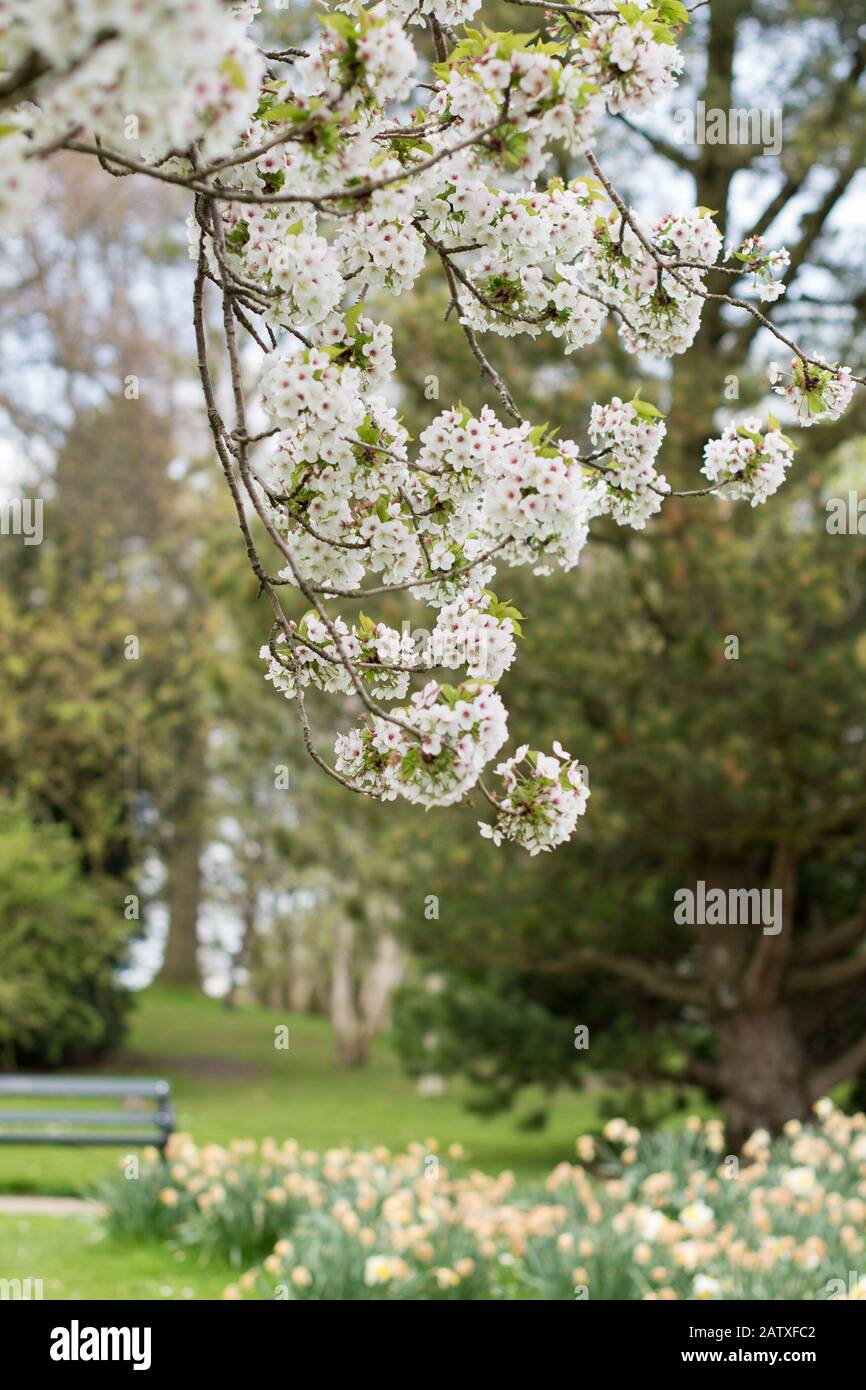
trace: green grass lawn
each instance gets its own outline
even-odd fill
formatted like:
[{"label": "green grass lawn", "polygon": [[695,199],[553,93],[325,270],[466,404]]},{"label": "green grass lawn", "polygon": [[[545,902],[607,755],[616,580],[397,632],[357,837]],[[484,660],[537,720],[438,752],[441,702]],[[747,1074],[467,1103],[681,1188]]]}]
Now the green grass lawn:
[{"label": "green grass lawn", "polygon": [[[484,1120],[462,1108],[460,1087],[435,1100],[418,1097],[414,1083],[403,1075],[386,1039],[380,1040],[368,1067],[349,1071],[337,1069],[327,1020],[244,1007],[228,1013],[219,1003],[187,990],[154,987],[139,995],[123,1056],[100,1068],[108,1072],[164,1076],[170,1080],[180,1128],[199,1141],[226,1142],[235,1137],[298,1139],[306,1148],[383,1143],[397,1150],[413,1140],[435,1137],[443,1143],[462,1142],[473,1165],[489,1171],[511,1168],[520,1179],[541,1179],[560,1160],[574,1158],[574,1138],[597,1119],[592,1100],[568,1092],[557,1098],[547,1129],[519,1130],[513,1114]],[[214,1298],[237,1271],[195,1268],[191,1254],[182,1261],[163,1246],[119,1246],[103,1240],[93,1219],[0,1216],[0,1278],[43,1278],[45,1298]],[[117,1165],[119,1151],[104,1149],[0,1146],[0,1193],[84,1194]],[[289,1050],[274,1049],[274,1029],[283,1023],[290,1027]]]},{"label": "green grass lawn", "polygon": [[[521,1182],[538,1182],[561,1160],[573,1160],[575,1136],[597,1126],[599,1092],[557,1095],[546,1129],[519,1129],[514,1114],[485,1119],[467,1112],[461,1102],[465,1092],[456,1085],[446,1097],[424,1100],[401,1070],[385,1038],[379,1040],[369,1067],[348,1071],[336,1068],[327,1021],[247,1007],[232,1012],[192,991],[157,987],[140,994],[124,1053],[101,1067],[102,1071],[167,1077],[171,1083],[180,1126],[199,1142],[294,1137],[305,1147],[319,1149],[346,1143],[359,1148],[383,1143],[397,1151],[413,1140],[435,1137],[443,1144],[459,1141],[467,1151],[469,1163],[490,1173],[510,1168]],[[136,1244],[105,1239],[95,1216],[0,1215],[0,1279],[42,1279],[46,1299],[214,1299],[238,1276],[237,1268],[198,1265],[195,1250],[180,1252],[158,1242]],[[118,1151],[100,1149],[0,1147],[0,1193],[85,1195],[118,1165]],[[275,1027],[288,1024],[291,1044],[286,1051],[274,1048]],[[709,1114],[707,1104],[695,1095],[695,1109]],[[524,1098],[523,1109],[532,1110],[532,1098]]]},{"label": "green grass lawn", "polygon": [[[487,1119],[467,1113],[460,1101],[465,1093],[457,1086],[445,1098],[419,1098],[414,1083],[402,1073],[386,1039],[380,1039],[368,1067],[342,1071],[335,1066],[329,1027],[324,1018],[279,1013],[251,1007],[228,1012],[219,1003],[189,991],[157,987],[140,994],[123,1057],[100,1069],[110,1073],[164,1076],[171,1082],[179,1129],[190,1132],[198,1142],[224,1142],[237,1137],[297,1139],[307,1147],[385,1144],[395,1149],[432,1135],[444,1143],[459,1141],[467,1148],[472,1164],[490,1172],[510,1167],[520,1179],[540,1179],[560,1160],[574,1157],[574,1138],[597,1119],[592,1099],[569,1092],[558,1097],[545,1130],[519,1130],[514,1114]],[[0,1192],[82,1194],[117,1164],[119,1151],[108,1149],[0,1147]],[[291,1042],[286,1052],[274,1048],[274,1028],[287,1023]]]},{"label": "green grass lawn", "polygon": [[100,1300],[173,1300],[216,1299],[238,1273],[227,1267],[197,1268],[192,1255],[182,1251],[183,1259],[163,1245],[112,1242],[103,1238],[99,1225],[89,1218],[34,1216],[20,1219],[6,1216],[0,1218],[0,1278],[42,1279],[45,1300],[95,1299]]}]

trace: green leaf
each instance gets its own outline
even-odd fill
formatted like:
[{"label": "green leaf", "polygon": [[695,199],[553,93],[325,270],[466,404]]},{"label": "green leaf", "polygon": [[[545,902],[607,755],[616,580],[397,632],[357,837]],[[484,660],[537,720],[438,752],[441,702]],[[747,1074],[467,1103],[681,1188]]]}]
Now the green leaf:
[{"label": "green leaf", "polygon": [[356,37],[355,20],[348,15],[336,14],[330,14],[321,18],[321,23],[331,28],[345,39],[352,39]]},{"label": "green leaf", "polygon": [[354,336],[359,319],[361,318],[365,307],[363,301],[359,301],[349,308],[345,316],[345,323],[346,331],[348,336]]},{"label": "green leaf", "polygon": [[657,0],[657,9],[662,18],[670,24],[689,24],[689,13],[681,0]]},{"label": "green leaf", "polygon": [[643,419],[650,419],[665,418],[664,413],[651,403],[641,400],[637,394],[636,394],[631,403],[639,417]]},{"label": "green leaf", "polygon": [[218,69],[226,75],[234,88],[242,91],[246,89],[247,83],[243,68],[236,58],[229,54],[222,59]]},{"label": "green leaf", "polygon": [[245,219],[241,219],[235,226],[226,238],[227,243],[234,249],[240,249],[245,245],[249,238],[249,232],[248,225]]},{"label": "green leaf", "polygon": [[260,118],[263,123],[267,123],[279,120],[297,120],[299,116],[306,116],[306,112],[296,104],[282,102],[270,107]]}]

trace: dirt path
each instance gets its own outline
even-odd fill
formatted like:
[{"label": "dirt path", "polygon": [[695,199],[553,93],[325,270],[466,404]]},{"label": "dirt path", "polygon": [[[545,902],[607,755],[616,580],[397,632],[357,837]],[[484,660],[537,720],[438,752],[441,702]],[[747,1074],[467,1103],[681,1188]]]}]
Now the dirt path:
[{"label": "dirt path", "polygon": [[99,1215],[100,1205],[95,1201],[66,1197],[9,1195],[0,1197],[0,1215],[23,1216],[36,1216],[43,1215],[63,1217],[69,1216],[93,1217]]}]

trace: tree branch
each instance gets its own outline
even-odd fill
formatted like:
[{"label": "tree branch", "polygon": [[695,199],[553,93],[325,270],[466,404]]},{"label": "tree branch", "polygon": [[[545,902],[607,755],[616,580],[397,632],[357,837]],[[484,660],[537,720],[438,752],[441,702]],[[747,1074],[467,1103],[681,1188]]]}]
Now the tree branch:
[{"label": "tree branch", "polygon": [[839,961],[832,961],[824,965],[807,969],[791,971],[786,982],[786,992],[791,995],[817,993],[850,983],[866,975],[866,951],[862,954]]},{"label": "tree branch", "polygon": [[836,958],[861,942],[866,935],[866,904],[859,912],[829,932],[812,940],[807,940],[796,956],[796,964],[805,966]]},{"label": "tree branch", "polygon": [[777,1000],[786,962],[792,945],[796,894],[796,873],[798,858],[796,850],[786,845],[780,845],[774,854],[771,875],[771,887],[781,889],[783,918],[782,930],[775,935],[762,934],[746,969],[743,981],[743,994],[749,1004],[770,1008]]},{"label": "tree branch", "polygon": [[664,138],[645,129],[631,121],[628,117],[618,113],[616,119],[631,131],[644,139],[652,148],[655,152],[667,159],[678,167],[695,176],[695,162],[681,148]]},{"label": "tree branch", "polygon": [[866,1064],[866,1033],[859,1041],[841,1053],[833,1060],[821,1067],[815,1069],[807,1079],[807,1091],[809,1099],[814,1102],[824,1096],[838,1084],[859,1072]]},{"label": "tree branch", "polygon": [[637,984],[647,993],[655,997],[682,1004],[708,1005],[709,1001],[702,985],[681,980],[647,963],[634,958],[620,957],[593,947],[587,946],[566,957],[525,967],[531,973],[598,971],[615,975]]}]

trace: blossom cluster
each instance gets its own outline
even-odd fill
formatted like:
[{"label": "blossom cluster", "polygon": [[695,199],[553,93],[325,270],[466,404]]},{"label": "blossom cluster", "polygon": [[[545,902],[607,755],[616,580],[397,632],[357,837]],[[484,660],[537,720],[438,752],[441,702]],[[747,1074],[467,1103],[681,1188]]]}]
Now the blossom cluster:
[{"label": "blossom cluster", "polygon": [[328,625],[313,611],[306,614],[296,629],[298,640],[290,649],[263,645],[259,656],[268,663],[267,678],[289,698],[294,698],[298,689],[310,684],[327,693],[353,694],[352,667],[368,684],[375,699],[403,699],[408,691],[409,672],[400,669],[403,646],[401,634],[383,623],[374,623],[363,614],[351,628],[339,617],[328,620]]},{"label": "blossom cluster", "polygon": [[[293,320],[322,327],[342,302],[345,286],[338,259],[327,240],[318,234],[315,214],[309,209],[299,212],[277,208],[241,210],[240,203],[228,208],[223,215],[229,266],[243,279],[256,281],[269,296],[264,315],[275,324]],[[192,215],[188,221],[191,255],[198,257],[200,234]]]},{"label": "blossom cluster", "polygon": [[498,845],[504,840],[519,843],[533,855],[547,851],[570,839],[579,816],[584,814],[590,793],[583,777],[583,769],[555,742],[553,755],[546,755],[523,744],[513,756],[495,768],[495,773],[503,779],[504,794],[499,800],[495,824],[480,823],[481,835]]},{"label": "blossom cluster", "polygon": [[706,209],[697,208],[680,215],[667,214],[651,228],[641,231],[638,220],[615,209],[595,229],[595,250],[586,267],[586,277],[620,313],[620,330],[624,345],[630,352],[650,352],[665,358],[688,350],[699,328],[705,287],[704,270],[715,264],[722,246],[722,237]]},{"label": "blossom cluster", "polygon": [[336,104],[344,93],[363,88],[365,103],[381,106],[404,99],[411,93],[417,60],[415,49],[398,20],[376,10],[357,9],[353,15],[329,15],[323,22],[323,31],[320,41],[311,54],[298,62],[297,69],[303,94]]},{"label": "blossom cluster", "polygon": [[562,340],[566,354],[595,341],[612,311],[617,316],[624,345],[631,352],[650,351],[664,357],[687,350],[699,328],[705,285],[703,269],[716,264],[723,238],[706,210],[697,208],[644,227],[637,216],[606,207],[600,185],[592,177],[565,184],[557,178],[520,194],[491,190],[484,179],[467,175],[450,177],[445,189],[432,192],[422,203],[424,223],[443,250],[472,246],[478,253],[464,260],[465,271],[457,291],[463,319],[475,329],[509,336],[547,332]]},{"label": "blossom cluster", "polygon": [[[376,567],[389,582],[400,583],[418,568],[423,556],[407,505],[398,498],[401,487],[407,480],[406,435],[393,409],[378,392],[364,393],[367,382],[374,384],[384,357],[390,355],[390,335],[370,325],[372,332],[351,336],[351,347],[338,343],[289,355],[277,350],[267,362],[262,382],[262,405],[277,427],[270,460],[270,495],[292,500],[274,504],[274,522],[285,527],[295,560],[283,576],[295,583],[301,573],[309,580],[356,589],[368,564]],[[374,350],[378,347],[375,361],[363,349]]]},{"label": "blossom cluster", "polygon": [[754,236],[746,239],[734,253],[735,258],[741,262],[744,270],[751,274],[753,287],[757,289],[759,298],[764,301],[773,302],[785,292],[785,283],[777,277],[790,265],[790,255],[785,248],[768,248],[763,237]]},{"label": "blossom cluster", "polygon": [[771,429],[764,431],[758,418],[749,417],[739,425],[732,423],[725,428],[720,438],[708,441],[705,446],[702,471],[711,482],[724,485],[724,496],[736,499],[749,499],[753,507],[765,502],[783,483],[794,456],[794,446],[778,427],[778,423],[771,419]]},{"label": "blossom cluster", "polygon": [[516,651],[515,637],[521,635],[518,610],[500,603],[493,592],[469,588],[440,609],[432,633],[412,633],[407,624],[403,633],[362,613],[350,628],[340,617],[324,619],[311,609],[298,624],[293,624],[291,646],[280,638],[261,647],[260,656],[267,664],[266,678],[290,700],[310,684],[327,693],[354,693],[353,672],[367,684],[376,700],[399,700],[407,695],[410,675],[440,668],[453,670],[465,666],[468,677],[495,683],[512,664]]},{"label": "blossom cluster", "polygon": [[[387,8],[404,22],[416,25],[423,25],[427,16],[434,18],[443,26],[455,27],[471,20],[481,6],[482,0],[387,0]],[[337,8],[351,9],[351,0],[349,4],[338,5]]]},{"label": "blossom cluster", "polygon": [[592,408],[589,430],[590,437],[605,459],[598,466],[603,471],[604,485],[599,498],[599,511],[610,514],[618,524],[643,529],[648,518],[660,510],[663,498],[670,488],[665,476],[656,472],[654,462],[666,431],[665,421],[657,408],[636,398],[627,403],[615,396],[607,406],[595,403]]},{"label": "blossom cluster", "polygon": [[[590,518],[607,511],[638,527],[658,506],[668,484],[651,466],[665,431],[658,410],[643,401],[594,406],[588,432],[611,456],[603,471],[607,486],[583,462],[579,446],[526,422],[507,428],[487,406],[474,418],[466,410],[443,411],[422,434],[416,462],[408,458],[406,433],[382,396],[365,394],[365,367],[331,348],[272,355],[263,378],[262,405],[278,429],[272,445],[270,488],[292,499],[275,509],[275,519],[289,528],[298,571],[313,581],[355,588],[369,565],[395,584],[445,576],[497,545],[508,564],[531,564],[536,572],[548,572],[554,563],[571,569],[586,542]],[[461,578],[455,593],[444,585],[417,591],[434,604],[457,599],[462,590],[486,581],[483,565]],[[298,575],[287,569],[283,577],[297,581]]]},{"label": "blossom cluster", "polygon": [[535,573],[548,573],[555,561],[566,571],[576,564],[587,538],[593,498],[579,461],[579,448],[573,441],[553,441],[542,427],[532,428],[526,424],[502,432],[501,447],[496,451],[490,465],[489,485],[484,500],[484,523],[492,533],[512,537],[504,556],[512,563],[531,563]]},{"label": "blossom cluster", "polygon": [[581,264],[593,246],[592,205],[598,194],[590,183],[581,179],[570,185],[554,179],[544,188],[533,187],[521,196],[507,192],[493,195],[482,180],[463,176],[451,180],[445,194],[428,200],[424,209],[426,225],[445,249],[469,242],[479,248],[479,254],[466,261],[466,277],[458,293],[463,320],[475,329],[507,336],[524,333],[537,337],[543,330],[562,340],[566,355],[598,338],[607,317],[608,307],[593,293],[581,272]]},{"label": "blossom cluster", "polygon": [[228,6],[217,0],[159,0],[153,5],[107,3],[103,0],[7,0],[0,12],[5,63],[12,70],[32,53],[38,54],[47,70],[38,89],[40,139],[49,140],[82,126],[99,134],[106,143],[155,162],[174,150],[185,150],[195,139],[207,155],[228,154],[247,126],[265,74],[264,58],[246,30],[252,6]]},{"label": "blossom cluster", "polygon": [[553,44],[529,46],[528,36],[497,35],[491,43],[473,32],[454,49],[446,68],[440,68],[440,85],[429,104],[428,113],[458,122],[465,131],[492,137],[479,149],[490,165],[503,171],[533,178],[545,164],[548,144],[558,140],[570,151],[578,151],[588,142],[604,111],[604,102],[596,84],[583,76],[577,64],[566,61],[563,47]]},{"label": "blossom cluster", "polygon": [[224,1291],[225,1299],[384,1299],[703,1300],[736,1299],[841,1300],[866,1298],[862,1264],[866,1218],[866,1115],[845,1115],[827,1099],[817,1102],[812,1122],[790,1121],[776,1140],[759,1130],[747,1141],[739,1159],[730,1156],[721,1122],[690,1117],[677,1132],[644,1133],[621,1117],[608,1121],[601,1133],[577,1140],[577,1163],[559,1163],[541,1187],[517,1187],[512,1173],[467,1172],[466,1153],[455,1143],[446,1152],[432,1139],[397,1154],[382,1146],[359,1150],[339,1146],[320,1153],[293,1140],[197,1145],[185,1134],[171,1137],[164,1162],[155,1150],[146,1151],[135,1184],[118,1177],[102,1191],[109,1229],[120,1238],[169,1238],[205,1257],[247,1266]]},{"label": "blossom cluster", "polygon": [[611,10],[605,5],[603,14],[593,18],[576,40],[575,58],[583,72],[595,80],[604,94],[608,110],[616,114],[641,112],[654,100],[674,86],[683,67],[682,55],[673,41],[670,25],[653,9],[646,13],[646,6],[619,6]]},{"label": "blossom cluster", "polygon": [[774,361],[769,368],[769,379],[776,393],[782,396],[795,408],[797,421],[801,426],[808,427],[821,420],[836,420],[847,408],[853,395],[854,385],[850,368],[830,365],[820,360],[806,361],[799,356],[791,360],[788,372]]},{"label": "blossom cluster", "polygon": [[509,605],[501,605],[491,592],[469,587],[450,603],[440,609],[431,639],[430,656],[446,670],[465,666],[470,678],[497,682],[510,667],[516,654],[515,637],[521,635],[519,620],[522,615]]},{"label": "blossom cluster", "polygon": [[[400,796],[428,807],[450,805],[472,788],[506,739],[506,716],[500,697],[482,682],[496,682],[513,662],[520,615],[481,586],[485,569],[481,563],[464,573],[467,558],[498,548],[507,564],[531,564],[536,572],[577,563],[593,516],[607,513],[639,529],[659,507],[668,483],[652,466],[665,431],[659,410],[641,400],[594,405],[588,430],[606,461],[590,465],[573,441],[560,441],[527,423],[506,428],[487,407],[475,418],[466,411],[444,411],[422,434],[416,463],[408,459],[405,433],[380,397],[364,395],[367,343],[377,340],[377,326],[359,316],[357,334],[345,329],[328,351],[310,349],[287,357],[274,353],[264,379],[263,405],[276,424],[269,489],[276,523],[286,526],[295,561],[281,573],[290,582],[357,586],[367,566],[412,587],[440,612],[426,652],[407,650],[395,630],[369,624],[366,629],[308,614],[291,654],[262,648],[270,679],[290,697],[309,682],[326,691],[353,692],[349,661],[378,698],[404,699],[411,671],[465,667],[467,679],[457,690],[431,681],[389,717],[366,712],[362,724],[337,738],[335,770],[353,785],[384,800]],[[515,841],[533,853],[568,839],[588,798],[572,764],[548,778],[555,760],[546,760],[527,785],[533,793],[526,808],[503,801],[494,839]],[[292,500],[280,506],[278,488]]]},{"label": "blossom cluster", "polygon": [[408,707],[395,710],[393,716],[370,718],[360,727],[338,736],[335,747],[337,769],[370,794],[386,801],[399,797],[428,808],[454,804],[476,785],[484,769],[507,740],[507,713],[499,695],[489,684],[465,682],[457,688],[431,681],[413,694]]}]

